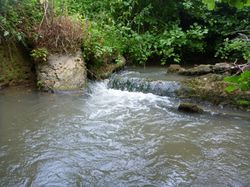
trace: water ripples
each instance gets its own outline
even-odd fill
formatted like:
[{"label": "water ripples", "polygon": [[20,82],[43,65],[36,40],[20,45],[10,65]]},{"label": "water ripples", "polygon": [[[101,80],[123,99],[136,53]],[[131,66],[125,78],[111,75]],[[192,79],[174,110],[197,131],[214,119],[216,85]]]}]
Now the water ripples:
[{"label": "water ripples", "polygon": [[[147,94],[108,89],[106,81],[90,84],[90,91],[84,94],[69,95],[65,94],[52,96],[47,94],[30,93],[25,97],[17,95],[17,100],[21,100],[22,106],[16,107],[16,100],[12,97],[5,96],[5,101],[1,100],[2,107],[5,107],[0,132],[0,186],[143,186],[147,185],[156,186],[246,186],[250,183],[249,179],[250,167],[250,128],[248,119],[216,115],[212,117],[208,114],[200,115],[186,115],[175,111],[178,101],[174,98],[162,97],[151,94]],[[17,114],[13,119],[13,111]]]}]

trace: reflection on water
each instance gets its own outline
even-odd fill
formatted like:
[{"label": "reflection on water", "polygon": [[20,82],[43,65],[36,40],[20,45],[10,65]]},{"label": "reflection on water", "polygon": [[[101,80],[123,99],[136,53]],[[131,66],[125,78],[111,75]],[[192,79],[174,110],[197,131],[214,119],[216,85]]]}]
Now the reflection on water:
[{"label": "reflection on water", "polygon": [[84,94],[80,93],[62,94],[52,94],[40,93],[33,91],[10,89],[0,92],[0,186],[142,186],[146,185],[159,186],[246,186],[250,184],[250,128],[249,117],[239,117],[232,115],[220,115],[209,113],[201,115],[186,115],[176,111],[177,101],[172,98],[156,96],[157,95],[107,89],[105,82],[90,84],[90,92]]}]

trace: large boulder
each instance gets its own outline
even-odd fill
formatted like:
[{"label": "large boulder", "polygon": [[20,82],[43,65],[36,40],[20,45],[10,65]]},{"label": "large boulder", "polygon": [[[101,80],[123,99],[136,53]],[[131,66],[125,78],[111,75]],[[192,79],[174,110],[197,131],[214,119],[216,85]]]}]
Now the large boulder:
[{"label": "large boulder", "polygon": [[37,73],[37,84],[40,89],[46,91],[59,91],[78,90],[83,88],[86,83],[86,75],[87,75],[84,61],[83,61],[81,52],[77,52],[76,54],[72,55],[50,54],[46,63],[38,63],[36,67]]}]

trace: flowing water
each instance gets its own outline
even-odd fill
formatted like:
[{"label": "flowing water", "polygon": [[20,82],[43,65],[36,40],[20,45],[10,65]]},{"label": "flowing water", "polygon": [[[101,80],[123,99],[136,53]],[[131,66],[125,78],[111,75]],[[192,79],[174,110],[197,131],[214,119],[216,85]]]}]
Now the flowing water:
[{"label": "flowing water", "polygon": [[[112,89],[107,88],[107,81],[89,83],[89,90],[84,93],[69,93],[55,94],[41,93],[31,90],[19,88],[11,88],[0,92],[0,187],[12,186],[131,186],[250,186],[250,114],[246,113],[221,109],[216,110],[208,106],[204,108],[208,111],[204,114],[194,115],[184,114],[177,111],[178,99],[171,97],[158,96],[150,93],[131,92]],[[140,76],[146,76],[148,72],[138,71]],[[161,76],[162,71],[157,70],[155,75]],[[173,78],[169,75],[168,80]]]}]

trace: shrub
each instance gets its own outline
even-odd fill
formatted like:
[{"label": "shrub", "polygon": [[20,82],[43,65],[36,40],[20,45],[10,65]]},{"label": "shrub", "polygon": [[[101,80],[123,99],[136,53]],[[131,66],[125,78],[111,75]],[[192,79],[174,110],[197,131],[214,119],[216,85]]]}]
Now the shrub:
[{"label": "shrub", "polygon": [[47,58],[49,53],[48,52],[46,48],[36,48],[38,49],[34,49],[31,51],[31,55],[36,62],[43,63],[47,62]]},{"label": "shrub", "polygon": [[224,42],[218,49],[216,56],[219,56],[224,59],[229,59],[231,60],[236,59],[240,59],[249,60],[250,58],[250,43],[248,38],[248,40],[243,38],[236,38],[232,40],[229,40],[227,37]]},{"label": "shrub", "polygon": [[125,47],[125,43],[120,30],[119,30],[114,26],[97,24],[96,22],[88,22],[88,33],[84,41],[83,42],[83,53],[88,65],[97,66],[101,66],[111,62],[115,62],[119,59],[120,55],[124,53]]}]

